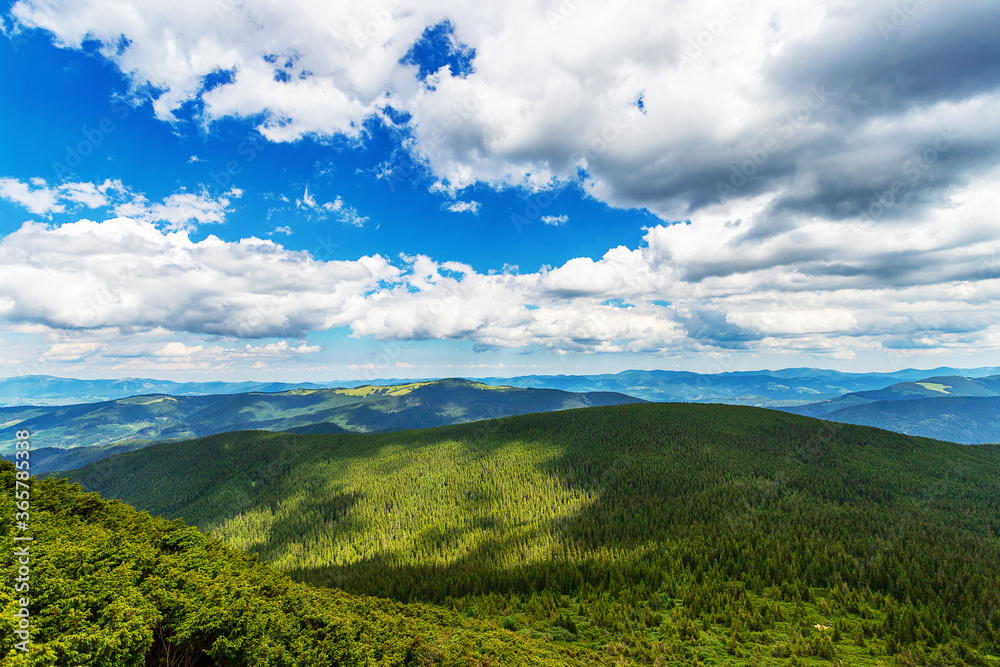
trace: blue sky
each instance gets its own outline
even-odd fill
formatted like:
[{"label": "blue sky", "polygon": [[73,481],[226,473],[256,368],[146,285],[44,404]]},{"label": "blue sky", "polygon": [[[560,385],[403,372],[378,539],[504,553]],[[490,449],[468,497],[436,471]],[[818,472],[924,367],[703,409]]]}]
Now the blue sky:
[{"label": "blue sky", "polygon": [[106,0],[6,2],[0,50],[0,255],[0,376],[39,373],[93,377],[336,379],[606,372],[635,368],[677,368],[706,372],[784,366],[815,366],[857,370],[1000,365],[1000,225],[996,215],[1000,11],[994,3],[961,1],[945,10],[928,3],[847,3],[835,14],[819,3],[719,1],[675,8],[530,0],[474,8],[451,2],[301,3],[279,15],[268,2],[179,2],[168,11]]}]

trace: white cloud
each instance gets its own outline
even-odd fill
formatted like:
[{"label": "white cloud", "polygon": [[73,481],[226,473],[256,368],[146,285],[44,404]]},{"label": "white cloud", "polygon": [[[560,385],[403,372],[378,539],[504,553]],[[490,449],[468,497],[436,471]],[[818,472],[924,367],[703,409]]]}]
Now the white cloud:
[{"label": "white cloud", "polygon": [[234,187],[217,198],[212,198],[206,190],[198,194],[183,192],[169,195],[161,203],[150,203],[144,195],[134,195],[131,200],[114,206],[117,215],[166,224],[167,229],[174,231],[188,231],[200,224],[223,223],[231,201],[243,195],[242,191]]},{"label": "white cloud", "polygon": [[71,182],[49,187],[44,179],[35,176],[26,183],[13,178],[0,178],[0,196],[24,207],[31,213],[51,218],[52,213],[66,213],[68,205],[72,209],[113,207],[116,214],[163,224],[172,231],[189,230],[200,224],[223,223],[231,200],[242,197],[243,191],[234,187],[217,198],[211,197],[205,189],[198,193],[179,192],[168,196],[158,203],[151,203],[144,194],[132,191],[119,180],[107,180],[99,184],[84,182]]},{"label": "white cloud", "polygon": [[108,204],[106,193],[112,183],[107,182],[104,186],[96,186],[91,183],[69,183],[62,185],[59,189],[60,193],[66,200],[81,204],[86,207],[93,209],[102,207]]},{"label": "white cloud", "polygon": [[481,205],[478,201],[457,201],[448,206],[448,211],[457,213],[468,212],[478,215]]},{"label": "white cloud", "polygon": [[89,357],[96,351],[100,349],[101,345],[95,342],[58,342],[49,346],[47,350],[43,353],[42,358],[47,362],[56,362],[79,361]]},{"label": "white cloud", "polygon": [[[368,222],[370,218],[366,216],[362,216],[354,207],[346,206],[339,210],[337,217],[341,222],[358,227],[362,227]],[[341,202],[338,197],[338,202]]]},{"label": "white cloud", "polygon": [[[559,352],[637,352],[691,356],[736,349],[759,353],[800,352],[841,360],[864,350],[946,350],[965,353],[1000,346],[994,316],[1000,301],[1000,230],[990,220],[1000,201],[994,186],[1000,171],[994,169],[954,193],[950,200],[914,219],[858,222],[848,227],[821,217],[801,215],[784,231],[758,235],[757,227],[769,223],[767,199],[708,206],[696,224],[657,225],[646,229],[641,245],[612,247],[600,259],[576,258],[554,268],[523,274],[513,269],[482,274],[459,262],[440,262],[422,255],[404,256],[394,265],[380,256],[328,263],[253,237],[233,244],[211,237],[195,244],[185,233],[156,228],[151,222],[120,217],[98,223],[85,220],[56,227],[29,223],[0,242],[0,318],[10,326],[40,325],[68,332],[107,329],[138,332],[160,329],[186,335],[237,337],[301,337],[310,332],[348,326],[353,336],[381,339],[456,339],[482,347],[537,348]],[[67,357],[83,348],[67,348]]]},{"label": "white cloud", "polygon": [[[998,346],[994,318],[1000,291],[996,157],[999,150],[996,3],[962,0],[947,5],[924,3],[899,31],[879,32],[889,8],[882,3],[718,0],[696,3],[433,1],[274,4],[265,0],[217,4],[183,0],[164,6],[127,0],[19,1],[12,12],[25,25],[49,29],[69,49],[96,39],[161,119],[173,122],[182,105],[201,99],[206,124],[225,117],[261,118],[260,129],[271,141],[293,141],[310,134],[364,140],[362,126],[390,105],[409,114],[404,147],[433,173],[436,190],[451,194],[458,211],[468,203],[455,198],[465,186],[547,188],[555,181],[579,181],[591,196],[617,207],[646,207],[665,220],[598,259],[578,258],[539,273],[481,275],[461,265],[412,256],[399,269],[377,256],[379,279],[332,280],[336,268],[262,242],[192,244],[183,234],[165,234],[150,223],[181,231],[193,222],[221,222],[227,205],[184,193],[158,206],[139,200],[115,211],[140,219],[22,229],[2,242],[2,260],[17,263],[22,244],[36,244],[52,262],[26,269],[47,291],[29,294],[3,287],[0,315],[14,322],[45,322],[57,327],[165,325],[179,331],[289,335],[338,325],[381,338],[453,337],[488,346],[538,346],[554,350],[800,350],[845,359],[857,348],[964,350]],[[446,19],[455,27],[455,39],[475,49],[474,71],[463,77],[442,68],[423,83],[401,59],[425,28]],[[0,194],[41,216],[98,200],[95,194],[6,179]],[[307,188],[296,206],[358,226],[368,220],[339,197],[322,204]],[[105,262],[136,268],[136,285],[117,286],[95,260],[54,249],[70,236]],[[268,303],[268,325],[238,327],[260,303]],[[75,306],[104,296],[111,301],[84,318]],[[205,90],[207,74],[231,70],[231,82]],[[626,298],[632,309],[603,304]]]},{"label": "white cloud", "polygon": [[321,214],[321,220],[327,214],[335,214],[336,219],[343,223],[361,227],[370,219],[360,214],[354,207],[346,205],[342,198],[338,196],[333,200],[321,204],[311,195],[307,186],[301,199],[296,199],[295,203],[297,208],[315,212]]},{"label": "white cloud", "polygon": [[539,219],[545,224],[555,226],[560,226],[564,224],[569,221],[569,217],[566,215],[561,215],[559,216],[543,216]]},{"label": "white cloud", "polygon": [[24,207],[33,214],[40,215],[48,215],[54,212],[62,212],[66,207],[58,202],[58,195],[51,188],[41,187],[36,183],[34,189],[27,184],[11,178],[1,178],[0,183],[0,197]]},{"label": "white cloud", "polygon": [[[261,118],[259,130],[272,141],[293,141],[310,134],[360,139],[365,119],[384,116],[386,104],[408,113],[413,139],[406,145],[451,193],[477,182],[505,186],[547,187],[553,179],[575,181],[583,168],[588,192],[613,205],[646,207],[668,220],[684,218],[724,197],[743,199],[783,191],[775,207],[805,207],[838,218],[858,212],[886,175],[892,176],[901,150],[919,154],[938,129],[954,126],[964,131],[941,174],[911,185],[910,203],[920,205],[996,158],[1000,136],[995,124],[997,47],[991,31],[998,17],[996,3],[960,0],[947,6],[926,4],[899,29],[886,36],[877,27],[892,13],[882,4],[849,0],[832,5],[781,0],[711,0],[694,4],[677,0],[641,5],[621,0],[601,2],[405,0],[387,5],[378,0],[331,4],[317,0],[278,6],[268,0],[215,3],[179,0],[167,9],[133,0],[19,0],[11,12],[23,25],[51,30],[59,44],[74,49],[93,39],[130,79],[138,97],[152,96],[155,114],[172,123],[180,106],[200,98],[205,123],[226,117]],[[421,83],[415,65],[400,62],[425,29],[447,19],[454,27],[454,41],[476,50],[472,71],[463,76],[443,68]],[[230,71],[230,81],[205,89],[205,76]],[[746,166],[753,173],[734,176],[743,183],[724,193],[718,189]],[[933,116],[933,130],[906,121],[922,114]]]},{"label": "white cloud", "polygon": [[250,238],[231,244],[212,236],[195,244],[184,232],[161,231],[148,221],[119,217],[99,223],[86,220],[54,227],[29,222],[0,241],[0,296],[15,303],[1,315],[9,323],[35,323],[66,330],[112,327],[141,331],[161,327],[174,331],[242,337],[293,336],[350,324],[364,307],[364,294],[382,281],[395,278],[400,272],[378,255],[349,262],[317,262],[304,253],[287,251],[273,242]]},{"label": "white cloud", "polygon": [[14,178],[0,178],[0,197],[24,207],[32,214],[45,216],[66,211],[68,205],[81,205],[88,208],[98,208],[108,205],[107,190],[115,186],[115,182],[107,181],[100,185],[81,182],[71,182],[56,186],[48,186],[45,180],[35,176],[26,183]]}]

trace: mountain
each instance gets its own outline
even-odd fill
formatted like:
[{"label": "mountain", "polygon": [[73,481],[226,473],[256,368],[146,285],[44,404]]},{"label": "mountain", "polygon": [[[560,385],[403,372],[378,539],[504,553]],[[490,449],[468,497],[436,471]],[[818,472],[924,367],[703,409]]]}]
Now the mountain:
[{"label": "mountain", "polygon": [[819,417],[838,422],[873,426],[908,434],[935,438],[967,444],[1000,442],[1000,374],[985,377],[943,376],[927,377],[915,382],[897,383],[880,390],[850,393],[838,398],[806,405],[782,408],[793,413]]},{"label": "mountain", "polygon": [[81,403],[104,402],[143,394],[192,395],[204,395],[261,392],[278,392],[300,389],[320,388],[324,385],[308,383],[252,382],[186,382],[182,383],[144,378],[126,378],[115,380],[85,380],[39,375],[11,377],[0,381],[0,406],[68,405]]},{"label": "mountain", "polygon": [[[610,392],[580,394],[557,390],[496,387],[461,379],[446,380],[387,386],[367,385],[351,389],[297,389],[285,392],[203,396],[144,395],[91,404],[0,408],[0,451],[10,457],[16,430],[30,430],[36,448],[53,448],[34,468],[39,473],[75,467],[148,441],[188,438],[241,429],[304,432],[381,432],[467,422],[494,417],[589,406],[614,405],[641,400]],[[83,447],[100,447],[82,455],[74,450]]]},{"label": "mountain", "polygon": [[897,432],[947,440],[968,445],[987,443],[1000,443],[1000,396],[986,397],[947,397],[878,401],[846,407],[823,414],[821,418],[836,422],[872,426]]},{"label": "mountain", "polygon": [[745,406],[650,403],[533,414],[424,430],[377,434],[227,433],[188,442],[160,444],[107,459],[69,474],[85,488],[170,519],[180,517],[231,545],[258,555],[299,581],[397,601],[430,604],[561,646],[590,648],[635,665],[994,665],[1000,655],[1000,490],[1000,446],[969,447]]},{"label": "mountain", "polygon": [[[1000,368],[914,370],[908,369],[890,373],[852,373],[810,368],[791,368],[778,370],[697,373],[680,371],[632,370],[616,374],[590,375],[535,375],[510,378],[498,377],[477,379],[487,384],[531,388],[548,388],[581,393],[607,391],[622,393],[652,401],[667,402],[715,402],[773,407],[805,404],[838,397],[846,393],[881,389],[895,382],[912,381],[935,375],[977,377],[1000,373]],[[359,380],[340,380],[317,383],[213,382],[177,382],[140,378],[128,378],[120,380],[81,380],[35,375],[0,380],[0,406],[61,405],[110,401],[140,395],[194,396],[259,392],[284,392],[296,389],[351,388],[367,384]],[[377,379],[367,383],[383,386],[424,382],[440,378],[423,379]]]},{"label": "mountain", "polygon": [[811,416],[822,416],[848,407],[871,404],[876,402],[908,400],[924,398],[963,397],[981,397],[1000,396],[1000,374],[985,377],[975,378],[960,376],[939,376],[925,377],[913,382],[901,382],[876,390],[853,392],[840,397],[803,406],[792,407],[788,411]]},{"label": "mountain", "polygon": [[[107,502],[63,481],[31,479],[30,529],[15,532],[15,468],[10,462],[0,462],[0,549],[19,566],[0,569],[0,665],[129,667],[178,666],[315,667],[319,665],[513,665],[550,665],[573,667],[616,664],[612,657],[582,646],[561,646],[510,632],[496,623],[472,620],[454,612],[418,604],[402,605],[395,602],[299,585],[263,563],[183,524],[154,518],[118,502]],[[22,608],[28,616],[28,630],[18,623]],[[16,644],[30,638],[23,653]]]},{"label": "mountain", "polygon": [[657,402],[697,402],[753,405],[761,407],[780,407],[800,405],[836,398],[849,393],[882,389],[895,382],[920,380],[931,375],[949,375],[982,376],[997,372],[996,367],[961,371],[943,368],[931,371],[908,369],[890,373],[845,373],[837,371],[807,368],[792,368],[779,370],[743,371],[705,374],[677,371],[627,371],[616,374],[588,375],[525,376],[510,378],[481,378],[486,383],[499,383],[521,387],[547,387],[579,392],[600,391],[614,391]]}]

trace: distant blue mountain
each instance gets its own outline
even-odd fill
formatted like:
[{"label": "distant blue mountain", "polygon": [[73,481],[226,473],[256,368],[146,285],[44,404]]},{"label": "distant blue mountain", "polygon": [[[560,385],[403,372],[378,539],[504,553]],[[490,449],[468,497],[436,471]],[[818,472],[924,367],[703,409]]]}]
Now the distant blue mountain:
[{"label": "distant blue mountain", "polygon": [[187,439],[231,431],[253,429],[307,433],[383,432],[432,427],[537,412],[641,402],[638,398],[612,392],[573,393],[552,389],[498,387],[459,378],[386,386],[367,385],[353,388],[297,389],[279,392],[254,392],[195,396],[143,395],[108,401],[61,406],[14,406],[0,408],[0,455],[13,456],[16,431],[29,430],[33,446],[32,469],[37,473],[55,470],[66,470],[157,441]]},{"label": "distant blue mountain", "polygon": [[840,397],[807,405],[784,407],[786,411],[842,423],[873,426],[910,435],[916,435],[966,444],[1000,443],[1000,374],[979,378],[962,375],[929,376],[914,382],[897,383],[879,390],[865,391],[846,394]]},{"label": "distant blue mountain", "polygon": [[138,395],[163,394],[178,396],[191,396],[262,392],[277,392],[299,389],[320,388],[324,386],[311,383],[239,382],[178,382],[141,378],[84,380],[43,375],[30,375],[0,380],[0,406],[51,405],[67,405],[115,400]]},{"label": "distant blue mountain", "polygon": [[943,375],[960,375],[968,377],[983,377],[1000,372],[998,368],[963,369],[941,368],[930,370],[907,369],[891,373],[847,373],[830,370],[806,368],[792,368],[779,370],[743,371],[714,374],[702,374],[680,371],[627,371],[616,374],[588,375],[523,376],[512,378],[480,378],[482,382],[522,387],[553,388],[576,392],[613,391],[652,401],[673,402],[703,402],[752,405],[762,407],[784,407],[808,404],[837,398],[846,394],[883,389],[892,384]]},{"label": "distant blue mountain", "polygon": [[[474,378],[484,383],[529,388],[545,388],[576,392],[617,392],[651,401],[674,402],[706,402],[753,405],[763,407],[784,407],[802,405],[833,399],[852,393],[884,389],[889,385],[937,376],[981,377],[1000,373],[1000,368],[957,369],[943,368],[928,370],[906,369],[891,373],[853,373],[811,368],[791,368],[776,370],[744,371],[712,374],[665,370],[632,370],[614,374],[578,375],[532,375],[509,378],[503,377]],[[66,405],[116,400],[138,395],[161,394],[176,396],[195,396],[249,393],[276,393],[295,389],[350,388],[365,384],[386,385],[418,381],[417,377],[374,380],[339,380],[317,383],[245,382],[176,382],[143,378],[128,378],[117,380],[84,380],[36,375],[0,379],[0,406],[51,405]]]}]

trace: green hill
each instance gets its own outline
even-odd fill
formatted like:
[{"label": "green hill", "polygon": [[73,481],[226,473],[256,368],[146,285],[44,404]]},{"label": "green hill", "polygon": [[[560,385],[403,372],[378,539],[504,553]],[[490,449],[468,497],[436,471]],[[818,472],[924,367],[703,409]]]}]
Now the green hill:
[{"label": "green hill", "polygon": [[[192,438],[241,429],[301,432],[379,432],[444,425],[526,413],[636,402],[641,400],[610,392],[573,393],[552,389],[528,389],[493,386],[467,380],[451,379],[398,385],[329,389],[298,389],[282,392],[200,396],[146,395],[99,403],[66,406],[1,408],[0,412],[0,454],[11,455],[16,430],[30,429],[36,447],[51,448],[50,456],[33,467],[36,473],[72,469],[128,448],[146,445],[149,441]],[[85,453],[66,451],[82,447],[101,447]]]},{"label": "green hill", "polygon": [[907,434],[941,439],[966,444],[974,444],[1000,442],[1000,375],[979,378],[952,376],[929,377],[915,382],[897,383],[880,390],[850,393],[835,399],[802,406],[781,408],[789,412],[816,417],[838,422],[872,426]]},{"label": "green hill", "polygon": [[965,444],[1000,443],[1000,397],[954,396],[891,401],[880,401],[842,408],[823,415],[823,419],[844,423],[867,425],[903,433],[945,439]]},{"label": "green hill", "polygon": [[[6,667],[168,667],[189,666],[316,667],[320,665],[450,666],[483,665],[559,665],[579,667],[612,664],[610,657],[579,647],[563,648],[513,633],[498,626],[423,605],[409,605],[303,586],[249,556],[178,522],[154,519],[119,502],[106,502],[62,480],[31,480],[29,531],[17,530],[14,520],[15,468],[10,462],[0,462],[0,663]],[[17,598],[29,598],[30,645],[25,653],[18,649]],[[29,545],[28,590],[15,593],[16,549]],[[14,542],[15,535],[33,537],[31,542]]]},{"label": "green hill", "polygon": [[993,397],[1000,396],[1000,375],[978,378],[971,378],[959,376],[940,376],[924,378],[916,381],[896,383],[882,389],[847,393],[834,399],[817,402],[802,406],[783,408],[787,411],[805,415],[819,417],[845,408],[872,404],[877,402],[900,401],[929,398],[982,397]]},{"label": "green hill", "polygon": [[1000,665],[1000,448],[968,447],[755,408],[711,405],[643,404],[521,416],[435,429],[382,434],[299,435],[241,431],[188,442],[158,445],[113,457],[70,474],[86,488],[170,518],[181,517],[233,546],[258,554],[298,580],[406,603],[423,602],[560,646],[600,651],[630,665],[890,665]]}]

